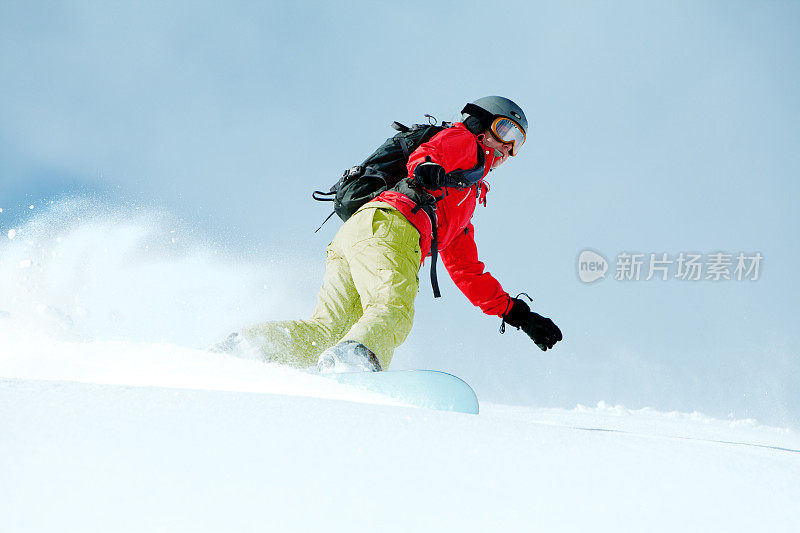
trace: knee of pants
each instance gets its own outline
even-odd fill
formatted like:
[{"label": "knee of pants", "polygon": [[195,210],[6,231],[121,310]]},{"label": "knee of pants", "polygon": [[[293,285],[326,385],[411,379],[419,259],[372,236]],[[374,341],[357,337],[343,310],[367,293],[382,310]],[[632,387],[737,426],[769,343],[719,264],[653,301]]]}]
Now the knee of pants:
[{"label": "knee of pants", "polygon": [[394,310],[389,316],[391,317],[388,321],[391,327],[389,335],[394,339],[394,347],[396,347],[403,343],[410,333],[413,326],[414,309],[413,308],[399,308]]},{"label": "knee of pants", "polygon": [[398,306],[388,306],[384,304],[374,304],[367,307],[363,316],[348,333],[348,339],[360,341],[381,356],[384,352],[390,358],[392,351],[405,341],[413,326],[413,308],[408,309]]}]

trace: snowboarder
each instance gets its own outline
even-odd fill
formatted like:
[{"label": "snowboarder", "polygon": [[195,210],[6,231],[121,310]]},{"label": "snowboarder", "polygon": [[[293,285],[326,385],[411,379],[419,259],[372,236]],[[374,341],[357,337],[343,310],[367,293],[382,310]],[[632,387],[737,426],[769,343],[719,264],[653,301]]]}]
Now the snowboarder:
[{"label": "snowboarder", "polygon": [[414,302],[419,286],[418,272],[423,258],[428,257],[433,242],[449,275],[469,300],[486,314],[501,317],[503,322],[523,331],[544,351],[562,339],[561,330],[549,319],[531,311],[526,302],[507,293],[479,260],[471,220],[477,203],[484,203],[489,187],[484,179],[488,173],[519,153],[526,138],[527,120],[521,108],[508,98],[488,96],[467,104],[462,111],[462,121],[444,129],[409,155],[407,166],[408,174],[399,184],[360,207],[342,226],[327,248],[326,271],[315,309],[310,319],[262,323],[232,334],[213,349],[245,356],[255,353],[264,360],[299,366],[318,365],[321,372],[378,371],[388,368],[394,351],[407,337],[413,324]]}]

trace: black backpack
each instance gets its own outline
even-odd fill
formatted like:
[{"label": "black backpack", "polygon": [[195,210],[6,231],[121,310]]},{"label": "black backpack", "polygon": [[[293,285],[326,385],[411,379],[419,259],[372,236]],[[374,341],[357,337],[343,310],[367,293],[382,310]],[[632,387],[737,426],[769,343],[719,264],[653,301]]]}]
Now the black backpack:
[{"label": "black backpack", "polygon": [[[315,232],[319,230],[335,213],[344,221],[348,220],[362,205],[375,198],[382,192],[391,189],[397,189],[411,198],[416,204],[415,210],[420,209],[424,210],[432,220],[431,262],[430,275],[434,297],[439,298],[441,296],[436,273],[438,250],[435,211],[435,199],[421,189],[407,185],[407,163],[412,152],[446,128],[452,127],[452,123],[444,122],[437,126],[435,117],[425,114],[431,123],[427,124],[415,124],[409,127],[395,121],[391,126],[399,132],[388,139],[379,147],[361,164],[346,170],[341,178],[327,192],[314,190],[312,197],[319,201],[329,201],[334,203],[334,210],[323,222]],[[464,176],[477,171],[482,177],[484,164],[483,151],[478,149],[479,160],[475,168],[470,171],[456,171],[448,174],[448,183],[455,187],[468,187],[470,183],[464,181]]]},{"label": "black backpack", "polygon": [[[360,164],[345,170],[342,177],[327,191],[314,191],[312,197],[319,201],[333,201],[335,210],[323,221],[323,225],[333,214],[337,214],[343,221],[347,220],[365,203],[375,198],[382,192],[394,188],[407,174],[407,164],[410,154],[421,145],[452,124],[444,121],[441,125],[431,124],[415,124],[409,127],[395,121],[391,126],[399,132],[388,139]],[[434,118],[426,114],[429,119]]]}]

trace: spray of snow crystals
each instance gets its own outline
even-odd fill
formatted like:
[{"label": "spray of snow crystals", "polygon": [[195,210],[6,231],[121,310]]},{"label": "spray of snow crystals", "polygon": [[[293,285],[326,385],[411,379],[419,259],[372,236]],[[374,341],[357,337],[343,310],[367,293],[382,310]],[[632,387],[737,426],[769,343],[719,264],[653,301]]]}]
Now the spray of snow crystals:
[{"label": "spray of snow crystals", "polygon": [[300,313],[293,309],[289,295],[303,272],[236,258],[194,237],[192,229],[161,212],[138,208],[114,208],[92,199],[81,198],[58,201],[44,210],[31,211],[31,218],[8,232],[8,238],[0,241],[0,324],[6,332],[24,330],[72,341],[108,340],[161,341],[196,347],[204,347],[235,329],[255,321],[280,317],[279,313]]}]

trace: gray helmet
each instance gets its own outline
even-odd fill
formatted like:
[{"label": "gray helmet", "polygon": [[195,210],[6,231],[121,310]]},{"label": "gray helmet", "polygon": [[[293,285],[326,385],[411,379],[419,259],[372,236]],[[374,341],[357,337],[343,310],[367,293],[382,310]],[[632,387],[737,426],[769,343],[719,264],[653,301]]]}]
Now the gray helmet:
[{"label": "gray helmet", "polygon": [[475,133],[482,131],[489,127],[494,118],[499,116],[509,118],[518,124],[522,129],[525,134],[527,134],[528,122],[522,109],[510,99],[499,96],[486,96],[467,104],[462,111],[462,120],[466,127]]}]

